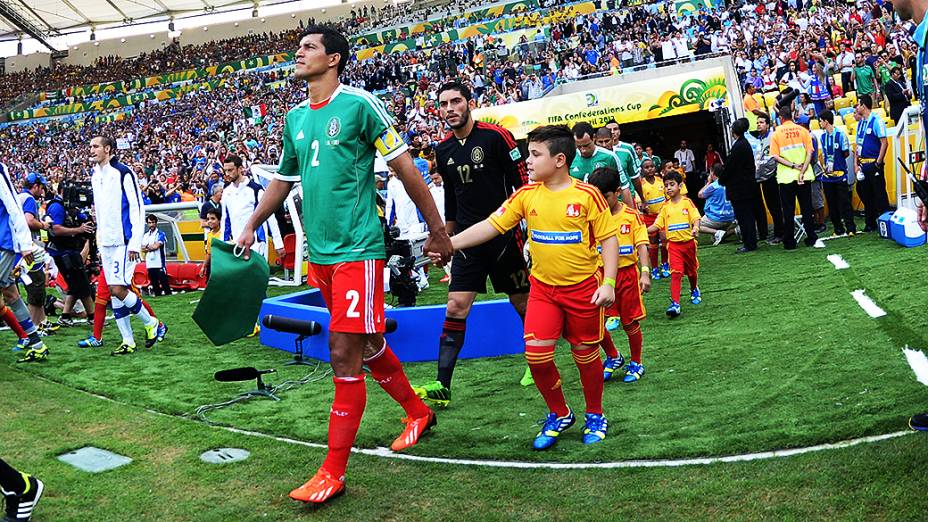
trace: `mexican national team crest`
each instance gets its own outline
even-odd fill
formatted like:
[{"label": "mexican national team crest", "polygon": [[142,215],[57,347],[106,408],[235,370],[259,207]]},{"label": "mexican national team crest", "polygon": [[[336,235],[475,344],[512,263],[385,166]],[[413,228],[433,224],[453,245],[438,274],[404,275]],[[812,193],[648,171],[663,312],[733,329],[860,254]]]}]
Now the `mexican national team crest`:
[{"label": "mexican national team crest", "polygon": [[341,126],[340,121],[338,117],[332,117],[328,122],[326,128],[326,132],[327,136],[333,138],[337,136],[341,130]]},{"label": "mexican national team crest", "polygon": [[566,209],[566,217],[579,217],[581,213],[580,210],[582,206],[578,203],[568,203]]},{"label": "mexican national team crest", "polygon": [[471,161],[475,164],[479,164],[483,162],[485,156],[484,152],[480,146],[472,148],[471,157]]}]

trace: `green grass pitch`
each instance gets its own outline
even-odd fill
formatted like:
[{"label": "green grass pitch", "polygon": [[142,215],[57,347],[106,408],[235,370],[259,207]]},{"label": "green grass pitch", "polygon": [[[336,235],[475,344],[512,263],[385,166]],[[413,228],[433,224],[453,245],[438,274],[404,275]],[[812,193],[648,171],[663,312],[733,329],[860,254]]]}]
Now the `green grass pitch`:
[{"label": "green grass pitch", "polygon": [[[194,420],[190,415],[198,406],[227,400],[247,385],[212,381],[214,370],[242,366],[278,369],[271,382],[302,378],[307,369],[282,365],[289,355],[246,339],[217,349],[204,338],[190,318],[196,293],[150,299],[155,310],[172,328],[165,344],[118,360],[107,355],[117,334],[114,324],[107,325],[105,348],[85,352],[73,344],[88,328],[74,327],[47,339],[53,355],[45,365],[17,366],[7,351],[0,369],[0,456],[47,481],[47,494],[36,513],[35,521],[105,520],[220,521],[339,519],[344,520],[545,520],[642,518],[646,519],[921,520],[927,511],[925,467],[928,438],[915,434],[881,442],[770,460],[670,468],[575,470],[511,469],[402,461],[355,454],[348,468],[348,496],[316,510],[292,503],[286,493],[306,480],[322,461],[323,450],[226,431]],[[694,307],[684,297],[682,318],[671,321],[663,313],[669,301],[669,281],[656,281],[646,300],[649,316],[643,323],[645,376],[639,384],[606,383],[604,402],[611,430],[604,444],[582,446],[579,427],[572,428],[550,452],[531,452],[530,443],[546,410],[535,388],[518,386],[526,362],[519,356],[460,361],[455,374],[454,401],[439,413],[439,426],[409,453],[419,456],[533,462],[602,462],[732,455],[807,446],[905,430],[908,415],[928,409],[928,390],[917,383],[902,354],[904,344],[927,350],[924,282],[928,277],[925,249],[905,249],[870,236],[828,241],[828,249],[788,252],[767,245],[753,255],[734,256],[734,244],[700,248],[702,304]],[[328,378],[281,393],[282,402],[253,400],[209,413],[212,422],[303,441],[324,443],[333,388]],[[365,448],[386,447],[401,430],[402,410],[369,380],[369,402],[356,444]],[[92,444],[134,458],[132,465],[97,475],[85,474],[55,460],[61,452]],[[253,457],[242,463],[211,467],[197,460],[201,452],[220,446],[248,448]],[[557,355],[569,403],[583,411],[577,371],[565,346]],[[879,319],[868,318],[849,293],[861,288],[889,314]],[[434,270],[432,287],[420,297],[420,304],[444,303],[446,289]],[[435,363],[406,365],[413,383],[434,379]],[[839,252],[852,267],[838,272],[824,257]],[[612,333],[618,347],[628,355],[622,330]],[[7,331],[0,338],[11,347],[16,339]]]}]

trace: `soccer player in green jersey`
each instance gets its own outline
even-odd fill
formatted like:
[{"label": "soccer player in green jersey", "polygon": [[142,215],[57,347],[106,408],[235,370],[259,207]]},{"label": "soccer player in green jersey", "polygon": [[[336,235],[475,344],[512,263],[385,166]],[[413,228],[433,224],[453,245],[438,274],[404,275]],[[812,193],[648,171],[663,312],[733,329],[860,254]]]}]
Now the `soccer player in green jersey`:
[{"label": "soccer player in green jersey", "polygon": [[627,177],[615,154],[610,150],[598,147],[594,141],[595,133],[592,126],[586,122],[578,122],[573,127],[572,131],[574,135],[577,152],[571,164],[569,172],[570,176],[585,182],[593,171],[599,168],[610,168],[619,172],[620,176],[621,197],[624,202],[633,202],[629,189],[630,185]]},{"label": "soccer player in green jersey", "polygon": [[384,300],[383,279],[385,252],[382,228],[376,205],[376,190],[373,169],[375,154],[379,152],[395,172],[431,230],[425,251],[440,251],[443,262],[451,258],[451,243],[430,193],[383,103],[368,92],[339,83],[339,77],[348,62],[349,46],[344,36],[329,27],[311,25],[302,32],[296,56],[294,76],[309,83],[309,98],[288,111],[283,129],[282,153],[276,177],[268,186],[266,193],[236,243],[248,257],[255,230],[281,205],[296,181],[302,183],[304,229],[307,235],[311,282],[319,288],[330,312],[329,341],[331,365],[334,371],[335,397],[330,411],[327,458],[314,476],[305,484],[289,493],[294,500],[319,504],[345,492],[344,473],[366,403],[365,375],[361,364],[367,365],[374,380],[407,411],[406,428],[391,446],[395,452],[411,446],[436,423],[434,414],[414,393],[397,357],[384,340]]},{"label": "soccer player in green jersey", "polygon": [[641,182],[641,164],[637,153],[633,144],[621,141],[621,130],[619,125],[614,119],[605,126],[611,132],[613,143],[612,149],[623,168],[627,176],[635,188],[640,200],[644,200],[643,190]]}]

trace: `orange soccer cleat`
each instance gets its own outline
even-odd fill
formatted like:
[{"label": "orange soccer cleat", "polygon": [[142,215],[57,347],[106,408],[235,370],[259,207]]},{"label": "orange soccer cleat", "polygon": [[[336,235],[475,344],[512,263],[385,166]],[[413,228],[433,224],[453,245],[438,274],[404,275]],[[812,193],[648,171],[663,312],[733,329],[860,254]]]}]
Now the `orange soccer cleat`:
[{"label": "orange soccer cleat", "polygon": [[326,469],[320,468],[312,478],[303,485],[289,493],[289,497],[295,500],[310,503],[321,504],[344,493],[346,489],[343,476],[339,479],[334,478]]},{"label": "orange soccer cleat", "polygon": [[430,410],[428,415],[414,419],[408,418],[402,420],[406,423],[406,427],[401,435],[395,439],[391,446],[392,451],[401,451],[416,444],[421,436],[430,430],[433,426],[437,425],[437,419],[434,411]]}]

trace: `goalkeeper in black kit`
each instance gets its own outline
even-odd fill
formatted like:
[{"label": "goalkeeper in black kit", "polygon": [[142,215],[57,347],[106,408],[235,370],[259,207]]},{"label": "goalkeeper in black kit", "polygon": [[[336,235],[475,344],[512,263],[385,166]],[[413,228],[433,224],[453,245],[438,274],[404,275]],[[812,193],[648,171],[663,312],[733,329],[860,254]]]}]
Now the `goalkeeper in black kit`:
[{"label": "goalkeeper in black kit", "polygon": [[[470,88],[453,80],[440,87],[438,95],[441,116],[453,131],[436,147],[436,166],[445,184],[445,210],[447,233],[452,236],[486,219],[517,189],[528,182],[528,173],[521,153],[512,134],[502,127],[474,120],[471,113],[475,106]],[[439,341],[438,368],[436,381],[413,387],[420,397],[439,406],[447,406],[450,401],[452,376],[458,356],[464,344],[467,319],[477,295],[486,293],[488,277],[496,293],[505,293],[519,316],[524,320],[529,287],[527,266],[522,252],[524,243],[521,231],[517,229],[480,246],[456,252],[452,260],[446,316]],[[531,385],[532,381],[523,378],[523,385]]]}]

